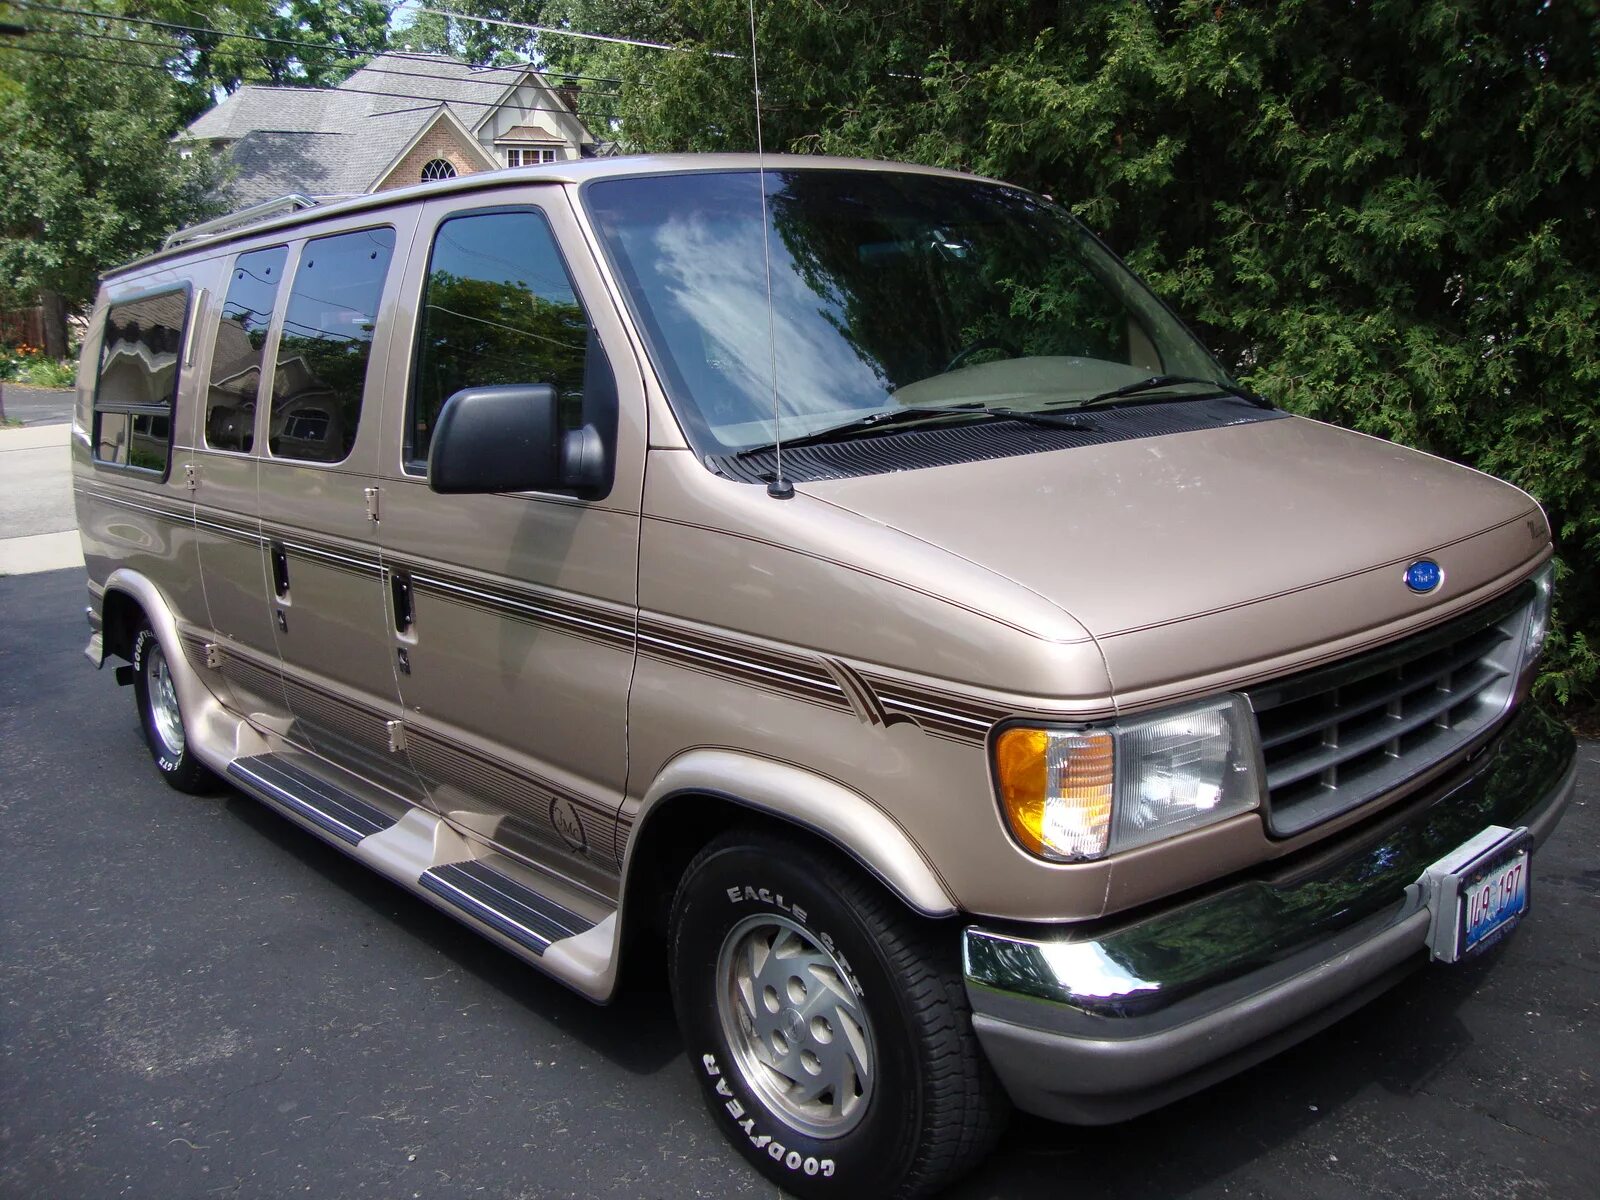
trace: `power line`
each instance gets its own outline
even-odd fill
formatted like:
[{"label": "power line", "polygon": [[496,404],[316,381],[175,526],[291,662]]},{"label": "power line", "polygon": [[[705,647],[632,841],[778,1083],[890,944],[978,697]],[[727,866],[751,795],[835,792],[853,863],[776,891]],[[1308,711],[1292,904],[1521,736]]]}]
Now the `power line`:
[{"label": "power line", "polygon": [[[426,56],[384,49],[368,50],[239,31],[228,31],[209,26],[195,25],[143,17],[127,16],[106,12],[42,4],[31,0],[11,0],[15,7],[36,11],[169,29],[180,33],[209,35],[225,39],[239,39],[275,45],[303,48],[350,57],[376,56],[386,54],[418,61],[424,61]],[[624,81],[616,78],[584,75],[568,72],[560,72],[561,77],[621,85]],[[487,64],[468,64],[477,70],[519,70],[519,66],[495,66]]]},{"label": "power line", "polygon": [[114,65],[159,72],[171,78],[171,72],[165,65],[141,62],[134,60],[111,58],[48,49],[43,47],[8,44],[0,46],[0,53],[11,52],[37,54],[65,60],[72,60]]},{"label": "power line", "polygon": [[[19,27],[15,29],[22,35],[34,33],[138,45],[181,53],[186,52],[184,48],[173,43],[128,36],[94,33],[78,29],[66,30],[43,27]],[[490,87],[504,90],[511,85],[506,80],[460,79],[432,72],[410,72],[377,67],[367,64],[355,69],[361,72]],[[580,89],[580,95],[607,98],[617,98],[622,93],[592,89]],[[501,72],[519,72],[522,68],[510,67],[489,69]],[[305,65],[305,59],[290,55],[288,61],[298,61]],[[255,60],[265,67],[269,65],[265,59],[259,57]],[[534,109],[533,111],[562,111],[555,109]],[[0,33],[8,31],[10,27],[0,27]]]},{"label": "power line", "polygon": [[15,6],[29,10],[163,28],[185,33],[202,33],[224,38],[233,38],[340,53],[357,56],[375,52],[333,46],[319,43],[241,32],[232,32],[204,26],[191,25],[143,17],[129,16],[108,12],[47,5],[28,0],[12,0]]},{"label": "power line", "polygon": [[[411,100],[437,106],[461,105],[490,108],[501,107],[497,102],[458,99],[444,100],[435,96],[344,87],[322,89],[291,85],[256,85],[299,91],[338,91],[353,94],[369,95],[398,100]],[[166,65],[47,49],[41,46],[0,45],[0,52],[17,52],[43,55],[65,60],[84,61],[160,72],[171,78],[171,72]],[[518,111],[576,115],[570,109],[533,106],[519,106]],[[589,115],[601,120],[616,120],[615,113],[592,111]]]},{"label": "power line", "polygon": [[[418,6],[417,11],[438,16],[550,35],[673,52],[693,53],[698,47],[669,44],[625,37],[599,34],[516,22]],[[731,59],[742,59],[742,55],[727,51],[707,50],[710,56]]]},{"label": "power line", "polygon": [[[264,85],[284,87],[288,90],[322,90],[364,95],[369,95],[401,100],[412,100],[444,105],[461,105],[494,109],[501,107],[499,101],[488,101],[457,99],[445,100],[434,96],[356,88],[340,85],[325,89],[314,89],[298,88],[294,85]],[[572,109],[534,106],[518,106],[518,111],[545,112],[575,116]],[[604,117],[606,114],[597,113],[593,115]]]}]

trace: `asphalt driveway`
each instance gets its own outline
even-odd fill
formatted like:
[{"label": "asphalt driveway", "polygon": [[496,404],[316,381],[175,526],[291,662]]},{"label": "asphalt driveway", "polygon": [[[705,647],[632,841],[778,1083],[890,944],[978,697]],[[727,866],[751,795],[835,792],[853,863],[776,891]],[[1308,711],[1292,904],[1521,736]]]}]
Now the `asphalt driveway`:
[{"label": "asphalt driveway", "polygon": [[[778,1195],[747,1170],[702,1111],[661,989],[637,986],[612,1009],[595,1009],[240,794],[198,800],[166,790],[144,754],[130,693],[83,660],[82,574],[73,570],[0,579],[0,813],[7,849],[0,875],[0,1195],[21,1200],[127,1197],[709,1197]],[[1582,745],[1579,799],[1535,863],[1532,916],[1503,950],[1462,969],[1432,968],[1298,1048],[1187,1101],[1118,1128],[1078,1131],[1020,1119],[989,1165],[951,1195],[961,1198],[1164,1197],[1593,1197],[1600,1194],[1600,868],[1600,743]]]}]

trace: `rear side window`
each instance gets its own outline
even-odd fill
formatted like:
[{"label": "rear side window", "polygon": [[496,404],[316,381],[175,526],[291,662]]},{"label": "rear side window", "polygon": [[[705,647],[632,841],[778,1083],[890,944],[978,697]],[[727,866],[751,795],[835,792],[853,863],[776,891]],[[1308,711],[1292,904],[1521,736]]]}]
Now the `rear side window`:
[{"label": "rear side window", "polygon": [[267,333],[285,267],[287,247],[276,247],[240,255],[236,260],[225,299],[213,350],[205,422],[205,444],[212,449],[247,453],[252,450],[256,409]]},{"label": "rear side window", "polygon": [[169,462],[174,408],[189,308],[189,289],[182,287],[111,304],[108,309],[99,358],[93,420],[93,454],[99,463],[165,475]]},{"label": "rear side window", "polygon": [[408,417],[407,456],[409,468],[420,471],[427,458],[432,429],[447,398],[463,388],[499,384],[551,384],[556,390],[565,429],[577,428],[583,421],[584,388],[590,326],[545,217],[534,210],[510,210],[463,215],[441,222],[433,244],[419,330],[416,372]]},{"label": "rear side window", "polygon": [[331,463],[347,458],[356,440],[378,307],[394,246],[394,230],[384,227],[310,240],[304,245],[286,309],[273,381],[268,448],[274,457]]}]

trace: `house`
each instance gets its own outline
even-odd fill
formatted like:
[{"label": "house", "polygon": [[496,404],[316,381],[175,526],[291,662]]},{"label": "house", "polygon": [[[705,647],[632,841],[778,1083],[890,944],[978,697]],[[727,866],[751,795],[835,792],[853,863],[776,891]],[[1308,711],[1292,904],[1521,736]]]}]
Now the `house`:
[{"label": "house", "polygon": [[235,168],[229,198],[237,208],[296,192],[316,196],[372,192],[492,169],[613,153],[612,145],[600,142],[576,115],[578,88],[575,82],[552,82],[528,66],[482,69],[442,55],[389,53],[376,57],[335,88],[246,85],[191,123],[179,140],[205,144],[225,157]]}]

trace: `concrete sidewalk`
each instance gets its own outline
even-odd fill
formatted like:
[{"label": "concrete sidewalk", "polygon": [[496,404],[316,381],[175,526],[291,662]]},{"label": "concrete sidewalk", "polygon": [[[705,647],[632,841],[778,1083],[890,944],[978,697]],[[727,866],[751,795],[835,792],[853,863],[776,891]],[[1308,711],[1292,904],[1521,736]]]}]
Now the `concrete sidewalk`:
[{"label": "concrete sidewalk", "polygon": [[0,430],[0,575],[21,575],[83,565],[72,492],[69,448],[72,426],[68,423]]}]

